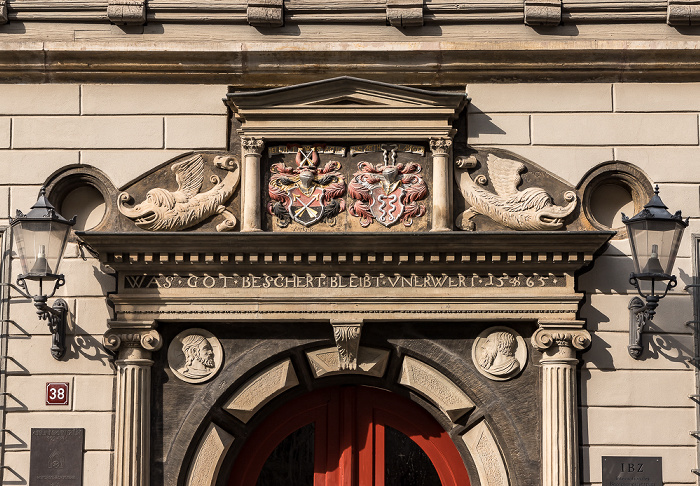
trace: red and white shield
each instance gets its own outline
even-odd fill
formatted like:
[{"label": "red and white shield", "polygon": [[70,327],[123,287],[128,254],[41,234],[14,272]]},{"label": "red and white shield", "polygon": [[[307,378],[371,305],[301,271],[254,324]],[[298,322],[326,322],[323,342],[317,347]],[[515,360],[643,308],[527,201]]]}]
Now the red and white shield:
[{"label": "red and white shield", "polygon": [[309,192],[304,192],[297,186],[295,186],[288,191],[289,198],[287,204],[288,211],[293,220],[305,226],[309,226],[319,221],[323,215],[323,201],[324,189],[318,186],[313,187],[313,190]]},{"label": "red and white shield", "polygon": [[404,210],[404,206],[401,200],[404,190],[401,185],[395,186],[393,191],[387,194],[381,184],[372,187],[371,192],[370,211],[376,220],[387,227],[393,224],[399,220],[403,214]]}]

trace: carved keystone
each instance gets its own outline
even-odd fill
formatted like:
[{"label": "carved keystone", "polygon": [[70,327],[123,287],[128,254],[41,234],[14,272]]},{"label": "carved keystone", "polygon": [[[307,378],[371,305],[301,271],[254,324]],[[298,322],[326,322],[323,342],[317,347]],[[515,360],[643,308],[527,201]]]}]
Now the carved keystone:
[{"label": "carved keystone", "polygon": [[524,7],[524,20],[526,25],[533,26],[555,26],[561,24],[561,15],[562,7],[561,0],[525,0]]},{"label": "carved keystone", "polygon": [[0,0],[0,25],[6,24],[8,21],[8,15],[6,1],[4,0]]},{"label": "carved keystone", "polygon": [[386,14],[389,25],[396,27],[415,27],[422,26],[424,22],[423,9],[423,0],[386,0]]},{"label": "carved keystone", "polygon": [[297,385],[299,382],[290,359],[288,359],[269,368],[252,378],[236,391],[234,395],[224,407],[225,410],[246,424],[265,404],[283,392]]},{"label": "carved keystone", "polygon": [[362,322],[356,323],[332,323],[334,336],[338,352],[339,366],[339,370],[356,370],[357,366],[357,360],[362,326]]},{"label": "carved keystone", "polygon": [[468,412],[475,408],[475,404],[470,400],[468,396],[449,379],[431,366],[414,358],[407,356],[403,361],[399,383],[418,392],[428,398],[454,422]]},{"label": "carved keystone", "polygon": [[667,8],[667,24],[674,26],[683,26],[700,24],[700,0],[669,0]]},{"label": "carved keystone", "polygon": [[389,351],[373,348],[363,347],[359,347],[356,369],[351,370],[347,369],[344,370],[340,368],[339,354],[337,348],[330,347],[308,352],[306,354],[315,378],[339,374],[361,374],[378,377],[383,376],[388,362],[389,355]]},{"label": "carved keystone", "polygon": [[146,4],[145,0],[109,0],[107,11],[108,19],[113,23],[119,25],[143,25],[146,21]]},{"label": "carved keystone", "polygon": [[247,20],[250,25],[257,27],[280,27],[284,25],[284,0],[249,0],[247,6]]},{"label": "carved keystone", "polygon": [[215,424],[210,424],[206,432],[195,453],[194,460],[189,472],[187,486],[210,486],[215,483],[219,473],[220,468],[227,452],[234,440],[234,437]]}]

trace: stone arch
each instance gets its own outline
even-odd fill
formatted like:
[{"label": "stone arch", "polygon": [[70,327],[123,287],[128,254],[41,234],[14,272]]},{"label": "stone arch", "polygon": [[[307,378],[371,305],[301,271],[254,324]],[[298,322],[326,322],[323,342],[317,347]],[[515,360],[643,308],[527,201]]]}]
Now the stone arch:
[{"label": "stone arch", "polygon": [[[406,355],[402,361],[401,370],[397,383],[419,393],[453,422],[474,408],[474,404],[458,385],[428,363]],[[233,395],[224,406],[226,410],[244,423],[248,421],[266,404],[285,391],[300,384],[291,360],[286,358],[274,363],[253,376],[235,390]],[[490,427],[485,419],[481,419],[460,436],[474,463],[479,482],[483,486],[511,486],[503,454]],[[222,465],[234,440],[233,435],[211,422],[199,440],[186,475],[185,486],[217,486]],[[378,369],[384,370],[386,364],[380,361],[388,359],[389,351],[360,346],[358,366],[355,370],[344,370],[334,369],[332,358],[325,360],[327,366],[314,374],[314,379],[330,374],[377,376]],[[326,352],[337,351],[335,347],[305,352],[313,369]],[[378,358],[363,361],[362,356]]]}]

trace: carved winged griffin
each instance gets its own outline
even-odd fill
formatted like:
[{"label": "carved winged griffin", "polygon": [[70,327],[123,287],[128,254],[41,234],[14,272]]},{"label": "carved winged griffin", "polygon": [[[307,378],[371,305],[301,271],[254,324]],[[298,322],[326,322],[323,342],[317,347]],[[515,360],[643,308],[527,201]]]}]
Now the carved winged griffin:
[{"label": "carved winged griffin", "polygon": [[211,181],[216,186],[205,192],[200,192],[204,181],[204,170],[205,162],[202,154],[196,154],[171,166],[171,171],[175,173],[178,188],[175,192],[162,188],[156,188],[149,190],[144,201],[130,208],[123,205],[134,200],[126,191],[118,195],[118,207],[121,213],[132,220],[140,228],[151,231],[176,231],[191,227],[216,214],[221,214],[225,219],[216,226],[217,231],[232,231],[237,223],[235,216],[223,205],[232,195],[240,181],[240,172],[238,164],[231,157],[221,156],[214,157],[214,164],[218,167],[229,171],[222,181],[217,175],[211,175]]},{"label": "carved winged griffin", "polygon": [[559,206],[554,204],[551,196],[542,188],[532,187],[521,190],[516,189],[522,182],[521,174],[525,169],[525,165],[518,161],[501,158],[489,153],[487,160],[488,176],[496,194],[482,187],[488,183],[486,177],[482,175],[473,180],[466,170],[457,175],[460,191],[471,206],[456,218],[456,224],[463,229],[473,231],[476,225],[471,219],[477,214],[482,214],[509,228],[517,230],[555,230],[564,226],[564,219],[573,212],[577,204],[577,195],[572,191],[564,192],[564,199],[569,203],[565,206]]}]

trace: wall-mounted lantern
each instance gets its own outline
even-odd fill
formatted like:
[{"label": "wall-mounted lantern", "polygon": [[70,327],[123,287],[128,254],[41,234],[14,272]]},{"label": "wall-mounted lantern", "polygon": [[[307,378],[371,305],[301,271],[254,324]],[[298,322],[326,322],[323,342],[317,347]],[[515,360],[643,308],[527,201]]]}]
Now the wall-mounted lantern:
[{"label": "wall-mounted lantern", "polygon": [[[628,307],[630,311],[630,339],[628,349],[630,355],[635,359],[639,359],[643,349],[641,344],[644,325],[653,319],[660,299],[666,296],[669,290],[677,285],[676,277],[671,272],[677,255],[684,229],[688,226],[688,218],[683,221],[680,210],[672,215],[659,197],[658,184],[655,189],[655,194],[640,213],[630,218],[622,214],[622,220],[627,228],[634,261],[634,272],[631,273],[629,281],[637,290],[646,303],[636,296],[632,299]],[[650,282],[646,290],[642,290],[640,281]]]},{"label": "wall-mounted lantern", "polygon": [[[10,285],[27,299],[32,299],[40,319],[47,320],[52,336],[51,354],[56,359],[60,359],[65,354],[65,336],[67,305],[66,300],[58,299],[50,306],[46,303],[65,282],[64,275],[57,273],[71,228],[76,223],[76,217],[68,221],[58,213],[45,196],[45,188],[42,187],[37,201],[26,215],[17,209],[16,219],[10,218],[10,223],[17,247],[17,251],[21,264],[23,273],[17,277],[17,286]],[[27,281],[39,283],[36,292],[30,291]],[[54,288],[46,295],[44,288],[46,282]]]}]

